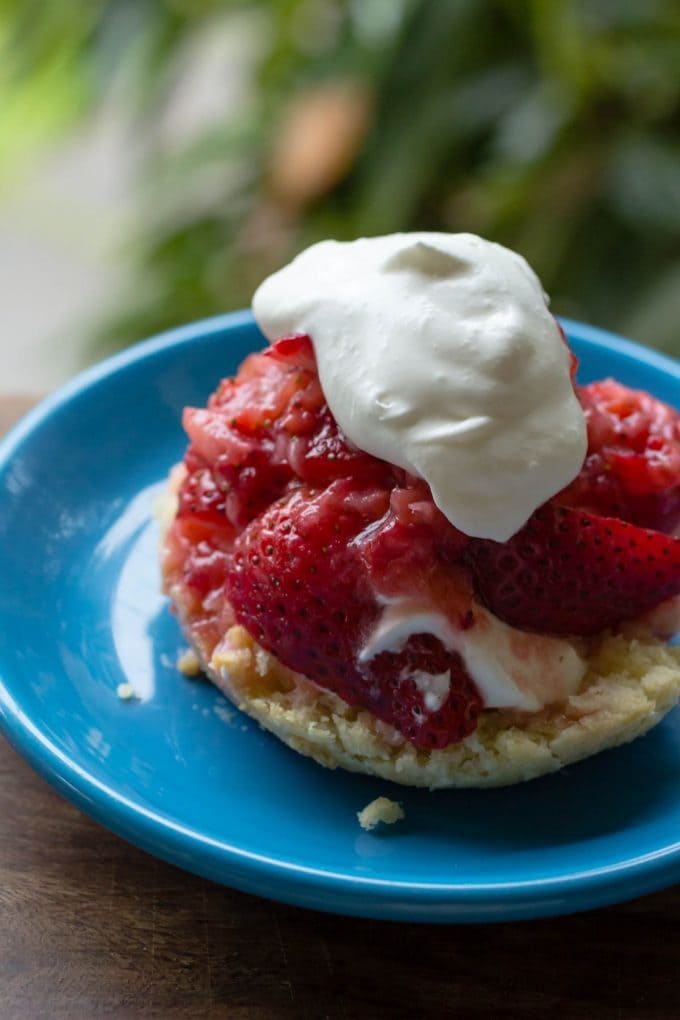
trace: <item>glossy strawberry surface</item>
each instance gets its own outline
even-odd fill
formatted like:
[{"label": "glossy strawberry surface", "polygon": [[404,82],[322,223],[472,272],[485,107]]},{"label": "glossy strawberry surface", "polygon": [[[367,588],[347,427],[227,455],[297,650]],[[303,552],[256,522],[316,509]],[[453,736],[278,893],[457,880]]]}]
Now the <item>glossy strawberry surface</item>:
[{"label": "glossy strawberry surface", "polygon": [[[460,740],[473,730],[483,703],[459,656],[449,651],[432,635],[415,635],[399,650],[384,652],[364,663],[360,653],[381,612],[372,577],[362,555],[362,533],[384,517],[389,500],[385,489],[358,489],[352,481],[340,480],[320,491],[301,487],[280,500],[247,527],[236,539],[228,589],[238,620],[266,648],[274,652],[283,662],[342,697],[348,704],[369,710],[373,715],[396,728],[418,747],[435,748]],[[434,707],[427,705],[426,692],[434,677],[443,677],[449,693]]]},{"label": "glossy strawberry surface", "polygon": [[571,635],[590,635],[640,615],[680,591],[680,540],[612,518],[596,516],[583,511],[549,504],[537,510],[524,527],[506,543],[474,539],[466,549],[465,560],[472,568],[478,597],[496,615],[511,625],[544,633]]},{"label": "glossy strawberry surface", "polygon": [[680,525],[680,417],[672,408],[644,392],[632,390],[613,380],[609,379],[578,388],[578,394],[585,413],[588,432],[588,452],[582,471],[574,482],[557,497],[560,504],[582,508],[603,516],[618,517],[643,527],[671,533]]}]

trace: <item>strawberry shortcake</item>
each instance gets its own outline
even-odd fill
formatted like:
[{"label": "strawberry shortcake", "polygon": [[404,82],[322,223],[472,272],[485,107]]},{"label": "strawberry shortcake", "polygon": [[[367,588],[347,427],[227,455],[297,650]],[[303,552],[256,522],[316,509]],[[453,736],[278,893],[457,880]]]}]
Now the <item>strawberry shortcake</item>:
[{"label": "strawberry shortcake", "polygon": [[210,678],[242,709],[296,750],[322,763],[426,787],[502,785],[538,776],[647,732],[680,697],[680,650],[668,645],[680,615],[680,415],[651,396],[610,380],[580,386],[575,383],[576,364],[534,273],[519,255],[472,235],[419,233],[314,245],[261,285],[254,298],[254,316],[271,344],[221,382],[205,408],[187,408],[183,417],[189,443],[183,462],[172,471],[163,524],[162,563],[164,585],[186,635]]}]

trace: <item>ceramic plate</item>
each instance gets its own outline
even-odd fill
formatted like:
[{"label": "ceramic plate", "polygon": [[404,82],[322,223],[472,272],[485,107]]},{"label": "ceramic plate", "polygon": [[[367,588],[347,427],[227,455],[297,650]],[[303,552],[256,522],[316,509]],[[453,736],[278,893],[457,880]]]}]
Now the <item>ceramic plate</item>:
[{"label": "ceramic plate", "polygon": [[[221,376],[232,373],[244,355],[264,343],[250,316],[244,312],[199,323],[141,344],[82,375],[28,416],[0,446],[0,722],[9,740],[56,789],[106,826],[155,855],[227,885],[307,907],[371,917],[436,921],[490,921],[565,913],[629,898],[680,880],[680,712],[674,712],[649,736],[544,779],[505,790],[424,792],[322,768],[294,754],[229,705],[211,685],[181,677],[174,665],[184,642],[160,592],[152,506],[170,466],[181,457],[185,442],[179,421],[184,404],[202,404]],[[581,363],[582,381],[610,375],[680,405],[680,365],[590,326],[564,323]],[[380,793],[401,800],[407,814],[404,823],[371,834],[360,830],[355,813]],[[124,702],[116,696],[118,684],[132,683],[139,700]]]}]

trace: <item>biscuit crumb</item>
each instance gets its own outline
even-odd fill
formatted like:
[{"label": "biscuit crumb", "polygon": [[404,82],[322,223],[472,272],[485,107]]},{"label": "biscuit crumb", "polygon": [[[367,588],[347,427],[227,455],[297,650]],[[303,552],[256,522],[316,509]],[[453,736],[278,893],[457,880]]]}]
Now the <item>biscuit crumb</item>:
[{"label": "biscuit crumb", "polygon": [[400,804],[381,795],[363,808],[357,815],[361,828],[367,831],[374,829],[379,823],[393,824],[405,818],[405,814]]},{"label": "biscuit crumb", "polygon": [[200,675],[202,671],[202,667],[199,657],[193,649],[186,649],[178,658],[176,665],[179,671],[184,675],[188,677],[196,677]]},{"label": "biscuit crumb", "polygon": [[119,683],[116,690],[118,698],[122,700],[127,701],[137,698],[136,692],[131,684],[127,682]]}]

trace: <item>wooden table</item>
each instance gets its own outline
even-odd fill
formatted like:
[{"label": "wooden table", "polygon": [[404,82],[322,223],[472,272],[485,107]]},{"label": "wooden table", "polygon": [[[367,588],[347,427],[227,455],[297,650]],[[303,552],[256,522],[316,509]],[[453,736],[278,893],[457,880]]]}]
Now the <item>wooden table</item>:
[{"label": "wooden table", "polygon": [[[154,859],[107,832],[60,798],[0,739],[0,1020],[75,1020],[168,1018],[334,1020],[372,1017],[543,1018],[602,1020],[680,1017],[680,887],[614,908],[561,919],[486,926],[425,926],[338,918],[272,903],[215,885]],[[0,429],[5,429],[30,401],[0,398]]]}]

